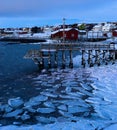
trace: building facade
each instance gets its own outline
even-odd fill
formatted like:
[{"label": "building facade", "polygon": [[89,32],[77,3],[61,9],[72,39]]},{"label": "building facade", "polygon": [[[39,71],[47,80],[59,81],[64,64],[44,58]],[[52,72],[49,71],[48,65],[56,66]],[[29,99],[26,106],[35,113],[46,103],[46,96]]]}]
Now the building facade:
[{"label": "building facade", "polygon": [[63,35],[64,35],[64,39],[67,40],[78,40],[78,30],[73,28],[68,28],[66,29],[62,30],[64,29],[62,29],[52,32],[51,37],[53,39],[63,39]]}]

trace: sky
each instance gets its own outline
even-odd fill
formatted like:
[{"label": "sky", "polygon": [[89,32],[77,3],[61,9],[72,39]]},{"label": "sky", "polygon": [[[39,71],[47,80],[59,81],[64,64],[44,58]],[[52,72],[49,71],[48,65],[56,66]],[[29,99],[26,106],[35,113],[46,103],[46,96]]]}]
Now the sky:
[{"label": "sky", "polygon": [[0,27],[15,27],[34,26],[53,25],[61,24],[63,18],[66,18],[66,23],[80,23],[95,22],[99,22],[116,21],[117,19],[117,0],[0,0]]}]

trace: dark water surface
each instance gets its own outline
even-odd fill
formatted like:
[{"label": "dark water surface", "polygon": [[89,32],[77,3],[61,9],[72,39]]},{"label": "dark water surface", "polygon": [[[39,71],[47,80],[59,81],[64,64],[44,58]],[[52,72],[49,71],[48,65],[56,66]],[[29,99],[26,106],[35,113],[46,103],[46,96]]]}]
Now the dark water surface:
[{"label": "dark water surface", "polygon": [[[16,44],[0,43],[0,96],[1,102],[5,102],[10,98],[19,96],[25,98],[23,99],[30,97],[32,93],[35,94],[37,93],[33,91],[33,86],[28,78],[28,76],[30,76],[36,73],[38,73],[38,67],[34,64],[32,60],[27,60],[23,58],[27,51],[34,48],[39,48],[39,45],[25,44]],[[24,95],[28,92],[27,96]]]},{"label": "dark water surface", "polygon": [[[38,95],[38,91],[35,90],[35,86],[32,82],[32,78],[38,76],[40,73],[37,65],[35,65],[33,61],[29,59],[25,59],[23,58],[27,51],[31,49],[37,49],[41,46],[38,44],[17,44],[7,43],[1,42],[0,45],[0,100],[2,103],[6,103],[7,102],[9,98],[20,97],[24,99],[24,100],[28,100],[30,97]],[[61,60],[59,56],[59,61]]]}]

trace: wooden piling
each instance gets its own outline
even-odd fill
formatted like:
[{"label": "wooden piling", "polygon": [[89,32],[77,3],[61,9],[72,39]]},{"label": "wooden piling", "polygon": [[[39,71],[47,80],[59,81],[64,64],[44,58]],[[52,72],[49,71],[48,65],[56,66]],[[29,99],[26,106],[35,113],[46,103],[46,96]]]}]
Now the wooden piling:
[{"label": "wooden piling", "polygon": [[57,68],[58,64],[58,53],[59,52],[55,51],[54,56],[54,67]]},{"label": "wooden piling", "polygon": [[66,51],[62,50],[62,67],[64,70],[65,66],[65,52]]},{"label": "wooden piling", "polygon": [[70,56],[70,60],[69,67],[72,68],[73,68],[73,59],[72,54],[72,50],[69,51]]},{"label": "wooden piling", "polygon": [[93,66],[92,55],[92,50],[88,50],[88,63],[91,68]]},{"label": "wooden piling", "polygon": [[106,51],[104,50],[103,49],[102,58],[103,63],[105,61],[105,57]]},{"label": "wooden piling", "polygon": [[85,55],[84,57],[85,53],[85,50],[82,50],[82,63],[81,63],[83,66],[84,68],[86,64],[85,59]]},{"label": "wooden piling", "polygon": [[108,50],[105,50],[105,65],[108,65]]},{"label": "wooden piling", "polygon": [[40,52],[40,60],[39,65],[38,65],[40,69],[43,69],[44,67],[44,61],[43,56],[43,52]]},{"label": "wooden piling", "polygon": [[99,67],[100,65],[100,50],[97,50],[98,54],[98,56],[97,63]]},{"label": "wooden piling", "polygon": [[115,62],[115,51],[112,51],[112,64],[116,63]]},{"label": "wooden piling", "polygon": [[93,67],[93,61],[92,54],[93,56],[92,51],[92,50],[89,50],[89,66],[92,67]]},{"label": "wooden piling", "polygon": [[95,63],[97,63],[98,59],[98,54],[96,49],[95,51]]},{"label": "wooden piling", "polygon": [[48,67],[51,68],[51,54],[49,50],[48,53]]}]

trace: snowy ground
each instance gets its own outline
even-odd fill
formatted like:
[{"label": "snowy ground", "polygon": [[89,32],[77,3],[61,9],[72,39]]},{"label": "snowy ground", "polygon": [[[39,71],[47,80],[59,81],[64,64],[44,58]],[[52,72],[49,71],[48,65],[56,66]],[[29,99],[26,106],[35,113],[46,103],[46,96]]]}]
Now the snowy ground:
[{"label": "snowy ground", "polygon": [[[8,101],[8,103],[5,107],[1,106],[0,110],[1,114],[1,118],[7,118],[9,119],[14,118],[12,125],[4,126],[1,125],[0,130],[96,130],[94,129],[101,130],[101,129],[108,130],[117,130],[117,79],[116,81],[117,75],[117,64],[111,65],[103,65],[99,67],[96,66],[91,68],[80,68],[60,70],[61,69],[55,70],[51,70],[51,73],[46,73],[46,70],[43,70],[38,76],[33,78],[33,82],[37,88],[37,91],[39,91],[39,96],[30,98],[29,101],[25,102],[21,99],[17,97],[18,98],[10,99]],[[28,119],[31,119],[35,114],[35,119],[39,123],[36,125],[29,125],[25,123]],[[74,57],[74,63],[76,66],[80,63],[76,61],[78,61],[79,57]],[[41,88],[43,85],[43,91]]]}]

